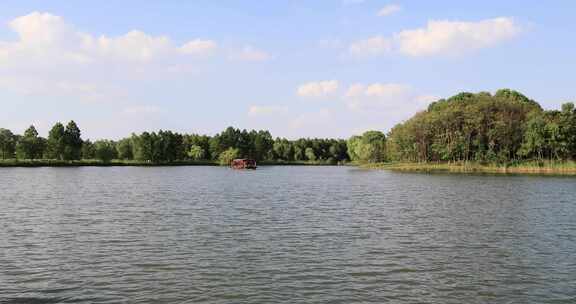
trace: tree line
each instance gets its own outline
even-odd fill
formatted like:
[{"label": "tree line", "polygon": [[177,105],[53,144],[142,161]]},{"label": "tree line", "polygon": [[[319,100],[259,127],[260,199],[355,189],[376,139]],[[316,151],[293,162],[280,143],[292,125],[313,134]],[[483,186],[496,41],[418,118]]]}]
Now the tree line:
[{"label": "tree line", "polygon": [[335,139],[304,138],[293,140],[273,137],[268,131],[242,130],[230,127],[213,136],[193,134],[182,134],[170,131],[146,132],[118,140],[102,140],[92,141],[82,139],[80,129],[74,121],[70,121],[66,126],[57,122],[49,132],[47,138],[40,137],[34,126],[30,126],[22,135],[13,134],[9,129],[0,129],[0,158],[30,160],[39,159],[68,161],[97,159],[107,163],[113,160],[137,161],[155,163],[167,163],[181,161],[217,161],[225,165],[235,158],[250,158],[260,161],[301,161],[331,163],[339,163],[349,161],[346,140]]},{"label": "tree line", "polygon": [[464,92],[449,98],[439,100],[431,104],[426,110],[416,114],[407,121],[398,124],[387,134],[385,159],[395,161],[423,162],[434,161],[473,161],[485,163],[506,163],[530,160],[548,160],[557,161],[574,160],[576,156],[576,111],[573,103],[564,103],[560,110],[545,110],[535,101],[516,91],[503,89],[493,94],[487,92],[473,93]]},{"label": "tree line", "polygon": [[81,131],[75,122],[71,121],[65,126],[60,123],[54,125],[46,138],[40,137],[33,125],[22,135],[16,135],[6,129],[0,129],[0,159],[48,159],[65,160],[96,159],[106,162],[116,159],[156,163],[183,161],[210,161],[228,165],[233,158],[250,158],[260,161],[267,161],[340,163],[350,161],[362,163],[373,163],[390,161],[411,162],[458,162],[505,163],[529,160],[542,160],[563,161],[576,159],[576,110],[573,103],[565,103],[560,110],[545,110],[535,101],[516,91],[503,89],[493,94],[487,92],[473,93],[465,92],[431,103],[426,110],[395,126],[386,134],[379,131],[368,131],[361,135],[353,136],[347,140],[333,139],[303,138],[295,140],[274,137],[267,131],[243,130],[230,127],[213,136],[193,134],[182,134],[170,131],[146,132],[118,140],[100,140],[93,142],[81,139]]}]

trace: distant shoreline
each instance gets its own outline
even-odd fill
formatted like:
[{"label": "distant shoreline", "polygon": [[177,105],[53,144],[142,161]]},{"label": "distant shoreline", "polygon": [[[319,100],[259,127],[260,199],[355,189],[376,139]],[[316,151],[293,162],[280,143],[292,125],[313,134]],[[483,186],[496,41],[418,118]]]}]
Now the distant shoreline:
[{"label": "distant shoreline", "polygon": [[[73,161],[55,160],[22,160],[10,159],[8,160],[0,160],[0,168],[23,168],[27,167],[31,168],[46,167],[131,167],[151,167],[174,166],[222,166],[216,161],[211,161],[207,160],[203,161],[184,161],[162,162],[131,161],[119,160],[113,160],[109,162],[104,162],[97,160],[77,160]],[[343,165],[346,163],[338,163],[322,161],[262,161],[257,163],[258,166],[330,166]]]},{"label": "distant shoreline", "polygon": [[[553,175],[576,176],[576,162],[561,162],[549,161],[539,162],[533,161],[514,164],[484,164],[476,162],[424,162],[420,163],[410,162],[391,162],[364,164],[352,162],[338,163],[323,161],[262,161],[257,163],[258,166],[337,166],[346,165],[369,169],[387,170],[401,172],[440,173],[462,174],[469,173],[504,174],[539,175]],[[148,162],[142,161],[115,160],[108,162],[104,162],[97,160],[78,160],[74,161],[54,160],[11,160],[0,160],[0,168],[30,168],[53,167],[164,167],[187,166],[222,166],[216,161],[207,160],[201,161]]]},{"label": "distant shoreline", "polygon": [[567,162],[545,161],[538,162],[534,161],[522,162],[510,164],[484,164],[476,162],[456,162],[452,163],[444,162],[424,162],[420,163],[398,162],[367,164],[359,165],[364,168],[377,169],[405,172],[428,172],[432,173],[436,172],[455,173],[478,173],[501,174],[515,174],[538,175],[572,175],[576,176],[576,162],[571,161]]}]

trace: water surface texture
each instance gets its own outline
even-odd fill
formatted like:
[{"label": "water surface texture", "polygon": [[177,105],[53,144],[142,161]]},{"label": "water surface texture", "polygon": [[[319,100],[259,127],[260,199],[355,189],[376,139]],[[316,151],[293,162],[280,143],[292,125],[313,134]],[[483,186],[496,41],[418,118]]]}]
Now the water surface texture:
[{"label": "water surface texture", "polygon": [[428,175],[365,170],[349,167],[262,167],[255,171],[237,171],[217,167],[9,168],[0,169],[0,302],[5,303],[576,303],[576,178],[522,176]]}]

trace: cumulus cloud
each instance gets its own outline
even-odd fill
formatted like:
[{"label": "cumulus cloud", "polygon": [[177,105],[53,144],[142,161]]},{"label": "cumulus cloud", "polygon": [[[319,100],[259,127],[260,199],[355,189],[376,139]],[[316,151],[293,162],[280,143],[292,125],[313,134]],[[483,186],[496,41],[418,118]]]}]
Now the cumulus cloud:
[{"label": "cumulus cloud", "polygon": [[363,40],[361,40],[354,42],[350,45],[348,50],[350,54],[356,57],[369,57],[381,55],[392,51],[392,47],[393,45],[391,40],[380,36],[376,36]]},{"label": "cumulus cloud", "polygon": [[205,40],[197,39],[188,42],[179,48],[181,53],[195,55],[204,56],[212,54],[217,48],[217,46],[215,42],[211,40]]},{"label": "cumulus cloud", "polygon": [[402,8],[398,5],[394,4],[389,4],[385,6],[378,11],[377,16],[382,17],[388,16],[396,13],[400,11],[401,9]]},{"label": "cumulus cloud", "polygon": [[[133,89],[136,84],[135,80],[158,79],[165,77],[172,77],[174,71],[196,71],[195,66],[200,64],[201,59],[215,52],[219,46],[215,41],[207,39],[192,39],[179,44],[166,35],[151,35],[139,30],[134,30],[118,35],[108,35],[83,31],[68,23],[62,17],[44,12],[34,12],[15,18],[7,23],[8,29],[14,33],[14,38],[0,40],[0,88],[22,95],[55,96],[77,101],[86,102],[117,103],[120,113],[149,113],[156,110],[150,107],[132,107],[123,109],[121,104],[131,104],[131,96],[140,94]],[[146,102],[139,95],[136,102]]]},{"label": "cumulus cloud", "polygon": [[18,39],[14,41],[0,41],[0,64],[9,64],[13,65],[30,63],[36,61],[44,64],[65,63],[89,63],[104,59],[116,59],[128,61],[146,62],[163,55],[204,55],[216,49],[216,42],[209,40],[202,40],[196,39],[185,43],[181,46],[176,46],[168,36],[153,36],[138,30],[133,30],[123,35],[113,37],[104,35],[95,35],[83,32],[66,23],[63,18],[49,13],[34,12],[27,15],[16,18],[9,23],[9,27],[17,34]]},{"label": "cumulus cloud", "polygon": [[230,59],[234,60],[245,61],[249,61],[260,62],[269,60],[273,57],[270,54],[262,50],[256,48],[250,45],[246,45],[241,49],[235,52],[230,55]]},{"label": "cumulus cloud", "polygon": [[323,97],[330,96],[338,90],[339,84],[338,80],[329,80],[325,81],[309,82],[299,86],[296,91],[297,95],[304,97],[318,98]]},{"label": "cumulus cloud", "polygon": [[284,106],[260,106],[254,105],[250,107],[248,111],[248,115],[253,117],[260,116],[267,116],[279,114],[286,113],[288,109]]},{"label": "cumulus cloud", "polygon": [[501,18],[488,19],[477,22],[443,21],[429,21],[427,27],[418,29],[403,31],[397,34],[396,39],[398,42],[400,51],[405,54],[413,56],[422,56],[444,54],[459,54],[479,49],[493,46],[503,41],[508,40],[518,35],[521,30],[512,18],[499,17]]},{"label": "cumulus cloud", "polygon": [[121,36],[113,37],[101,36],[97,38],[89,35],[83,36],[83,47],[89,54],[106,56],[113,58],[131,61],[148,61],[157,56],[173,53],[178,49],[173,47],[169,38],[165,36],[151,36],[141,31],[133,30]]},{"label": "cumulus cloud", "polygon": [[522,30],[513,18],[499,17],[500,18],[487,19],[476,22],[437,20],[429,21],[426,27],[401,31],[388,38],[377,36],[351,43],[349,47],[349,53],[356,57],[376,56],[392,52],[398,52],[405,55],[412,56],[458,55],[493,46],[516,37]]}]

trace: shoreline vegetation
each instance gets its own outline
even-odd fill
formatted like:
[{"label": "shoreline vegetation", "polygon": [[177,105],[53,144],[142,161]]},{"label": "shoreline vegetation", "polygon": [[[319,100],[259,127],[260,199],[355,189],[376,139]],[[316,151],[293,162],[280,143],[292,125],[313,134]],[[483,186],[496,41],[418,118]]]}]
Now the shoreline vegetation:
[{"label": "shoreline vegetation", "polygon": [[[93,167],[151,167],[174,166],[222,166],[218,161],[208,160],[186,160],[167,162],[152,162],[132,160],[118,160],[104,161],[95,159],[87,160],[62,160],[40,159],[29,160],[13,159],[8,159],[4,160],[0,159],[0,168],[5,167]],[[334,166],[347,165],[349,162],[345,162],[311,161],[262,161],[257,163],[258,166]]]},{"label": "shoreline vegetation", "polygon": [[380,163],[366,164],[361,164],[360,167],[370,169],[379,169],[400,172],[440,173],[456,173],[503,174],[547,175],[557,175],[576,176],[576,162],[572,161],[565,162],[551,161],[543,161],[541,162],[531,161],[514,163],[504,164],[490,164],[474,162],[454,162],[450,163],[444,162],[433,162],[421,163],[399,162]]},{"label": "shoreline vegetation", "polygon": [[214,135],[186,134],[165,130],[135,133],[118,140],[101,139],[94,141],[82,138],[80,128],[72,120],[65,126],[58,121],[50,130],[47,137],[41,137],[32,125],[21,135],[0,127],[0,167],[129,166],[173,166],[214,165],[228,166],[233,159],[244,158],[255,159],[259,165],[358,165],[362,167],[404,171],[550,174],[576,175],[576,108],[572,102],[564,103],[559,110],[546,110],[537,102],[514,90],[502,89],[494,93],[486,92],[473,93],[465,92],[433,102],[426,109],[395,125],[389,132],[371,131],[345,139],[325,138],[303,138],[292,140],[273,136],[269,131],[239,129],[230,127]]},{"label": "shoreline vegetation", "polygon": [[[472,173],[489,174],[516,174],[539,175],[555,175],[576,176],[576,162],[572,161],[565,162],[551,161],[533,161],[505,164],[490,164],[474,162],[424,162],[420,163],[412,162],[391,162],[371,163],[343,162],[339,163],[322,161],[260,161],[257,166],[354,166],[366,169],[388,170],[398,172],[429,173],[459,173],[468,174]],[[12,159],[8,160],[0,160],[0,168],[14,167],[23,168],[58,167],[165,167],[188,166],[221,166],[220,162],[208,160],[161,162],[152,162],[129,160],[114,160],[106,162],[99,160],[25,160]]]}]

